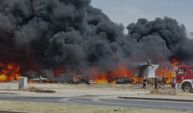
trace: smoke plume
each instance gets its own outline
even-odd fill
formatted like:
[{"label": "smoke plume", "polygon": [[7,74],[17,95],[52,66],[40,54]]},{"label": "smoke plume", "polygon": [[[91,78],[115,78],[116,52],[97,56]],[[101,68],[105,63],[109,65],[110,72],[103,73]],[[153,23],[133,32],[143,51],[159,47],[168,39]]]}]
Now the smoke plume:
[{"label": "smoke plume", "polygon": [[140,47],[137,48],[143,48],[141,54],[142,52],[143,56],[153,55],[154,59],[158,57],[169,59],[173,57],[180,58],[178,59],[185,60],[191,60],[193,56],[193,51],[191,48],[193,47],[192,42],[193,44],[193,40],[192,40],[187,37],[186,30],[184,25],[179,25],[179,23],[174,19],[167,17],[166,17],[162,19],[161,18],[157,18],[153,21],[149,21],[145,19],[139,19],[137,23],[133,23],[129,25],[128,26],[127,28],[129,32],[128,33],[127,38],[130,39],[135,40],[136,44]]}]

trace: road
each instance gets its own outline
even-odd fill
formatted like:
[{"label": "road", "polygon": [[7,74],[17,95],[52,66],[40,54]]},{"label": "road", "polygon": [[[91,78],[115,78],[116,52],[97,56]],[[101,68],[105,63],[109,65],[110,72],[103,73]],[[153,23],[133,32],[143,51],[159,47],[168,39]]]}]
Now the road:
[{"label": "road", "polygon": [[188,110],[193,111],[193,102],[187,102],[171,101],[153,100],[134,99],[121,99],[110,96],[100,96],[95,95],[90,96],[88,95],[73,97],[36,97],[16,95],[6,94],[0,94],[0,100],[20,101],[34,102],[38,102],[55,103],[62,103],[67,104],[72,103],[70,104],[76,103],[81,104],[98,105],[113,106],[132,107],[152,108],[161,109],[182,110]]}]

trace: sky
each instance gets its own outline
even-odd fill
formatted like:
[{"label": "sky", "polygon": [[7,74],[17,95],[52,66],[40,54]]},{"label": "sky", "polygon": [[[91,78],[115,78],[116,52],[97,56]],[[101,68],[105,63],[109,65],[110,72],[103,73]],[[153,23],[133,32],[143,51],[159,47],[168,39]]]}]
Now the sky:
[{"label": "sky", "polygon": [[161,18],[166,16],[174,18],[181,24],[183,24],[186,26],[187,32],[188,33],[193,32],[193,12],[192,14],[193,8],[193,0],[92,0],[91,4],[95,7],[101,9],[104,13],[108,15],[111,20],[117,23],[121,23],[125,26],[129,25],[129,24],[137,21],[139,17],[140,18],[146,18],[149,20],[153,20],[157,17],[161,17]]}]

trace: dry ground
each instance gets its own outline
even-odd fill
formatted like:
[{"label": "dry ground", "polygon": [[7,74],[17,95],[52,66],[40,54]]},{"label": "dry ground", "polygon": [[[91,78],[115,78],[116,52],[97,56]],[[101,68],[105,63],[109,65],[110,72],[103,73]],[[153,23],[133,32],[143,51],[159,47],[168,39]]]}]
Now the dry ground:
[{"label": "dry ground", "polygon": [[189,111],[181,111],[163,110],[149,109],[135,108],[131,108],[113,107],[98,106],[84,105],[75,105],[57,104],[37,103],[29,102],[18,102],[4,101],[0,101],[0,113],[15,113],[13,112],[22,113],[193,113]]},{"label": "dry ground", "polygon": [[[17,94],[17,95],[36,96],[40,97],[40,96],[67,97],[86,95],[115,95],[117,96],[122,95],[120,96],[126,95],[124,96],[131,95],[139,95],[148,93],[148,91],[140,88],[141,87],[130,85],[126,85],[106,84],[102,84],[96,85],[98,84],[86,85],[80,85],[58,84],[29,84],[29,87],[33,87],[48,90],[53,90],[57,92],[55,93],[47,94],[37,93],[26,91],[18,91],[18,84],[16,83],[0,83],[0,93]],[[193,113],[193,112],[187,111],[183,111],[161,110],[153,109],[133,108],[113,107],[101,106],[97,106],[72,104],[70,105],[65,104],[43,103],[23,102],[1,101],[0,102],[0,113],[31,113]],[[192,96],[192,94],[188,94],[188,97]]]}]

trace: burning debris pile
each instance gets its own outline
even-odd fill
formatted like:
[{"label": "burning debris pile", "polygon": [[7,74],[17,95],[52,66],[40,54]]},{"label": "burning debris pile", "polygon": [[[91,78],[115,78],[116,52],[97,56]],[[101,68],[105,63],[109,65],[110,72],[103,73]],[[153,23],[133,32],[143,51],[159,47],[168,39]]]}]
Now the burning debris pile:
[{"label": "burning debris pile", "polygon": [[16,80],[19,80],[20,74],[20,67],[18,65],[14,64],[6,64],[8,65],[1,63],[0,64],[0,70],[1,68],[0,75],[0,81],[4,82]]},{"label": "burning debris pile", "polygon": [[39,72],[43,70],[53,70],[52,74],[61,79],[59,80],[64,80],[75,75],[90,76],[88,77],[94,79],[100,83],[106,82],[110,83],[114,82],[114,78],[119,77],[125,77],[132,76],[133,74],[132,66],[139,62],[149,59],[156,63],[167,62],[172,58],[176,57],[184,61],[192,60],[192,45],[193,41],[187,38],[185,27],[183,25],[179,25],[177,20],[166,17],[162,19],[158,18],[153,21],[149,21],[145,19],[139,19],[137,23],[132,23],[127,27],[128,31],[127,35],[123,34],[124,27],[113,22],[99,9],[94,8],[90,4],[91,0],[0,0],[0,48],[1,54],[0,59],[8,64],[11,63],[18,64],[21,68],[21,74],[31,70]]},{"label": "burning debris pile", "polygon": [[98,71],[99,70],[93,69],[90,71],[92,72],[91,75],[92,78],[91,79],[95,80],[96,83],[114,83],[117,81],[114,81],[120,78],[125,78],[129,77],[128,78],[133,76],[132,70],[131,72],[126,66],[122,65],[119,65],[117,69],[106,72],[106,73]]}]

